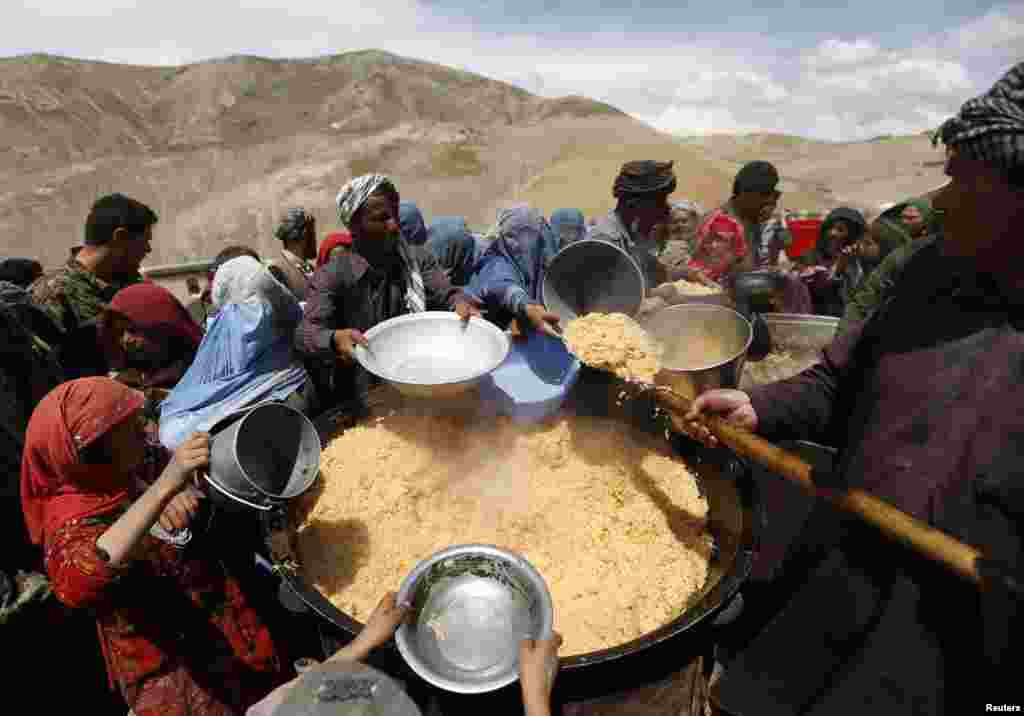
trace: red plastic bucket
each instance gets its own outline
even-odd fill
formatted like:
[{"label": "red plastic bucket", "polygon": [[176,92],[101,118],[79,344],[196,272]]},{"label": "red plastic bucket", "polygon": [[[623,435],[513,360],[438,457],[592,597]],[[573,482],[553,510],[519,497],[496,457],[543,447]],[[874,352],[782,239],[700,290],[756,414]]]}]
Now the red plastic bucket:
[{"label": "red plastic bucket", "polygon": [[786,249],[787,255],[791,258],[796,258],[814,248],[818,240],[823,219],[819,217],[813,218],[787,219],[786,226],[792,237],[792,241]]}]

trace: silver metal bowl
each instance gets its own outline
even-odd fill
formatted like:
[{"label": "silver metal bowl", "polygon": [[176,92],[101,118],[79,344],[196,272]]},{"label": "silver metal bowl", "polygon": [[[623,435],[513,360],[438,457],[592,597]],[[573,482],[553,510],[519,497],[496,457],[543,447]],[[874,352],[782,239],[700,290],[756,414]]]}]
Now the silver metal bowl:
[{"label": "silver metal bowl", "polygon": [[523,638],[548,638],[552,630],[553,606],[549,590],[539,572],[522,556],[490,545],[469,544],[450,547],[420,562],[401,583],[397,601],[412,603],[412,616],[396,633],[396,643],[404,659],[417,674],[431,684],[452,692],[470,694],[489,692],[504,687],[517,679],[519,646]]},{"label": "silver metal bowl", "polygon": [[[837,334],[839,319],[834,317],[804,314],[767,313],[761,315],[770,330],[773,348],[772,353],[762,361],[749,364],[745,367],[739,387],[743,390],[748,390],[754,386],[791,378],[820,361],[821,351],[831,343]],[[773,357],[783,358],[776,361]]]},{"label": "silver metal bowl", "polygon": [[586,239],[569,244],[561,249],[551,262],[545,273],[541,288],[541,300],[549,310],[558,315],[563,325],[575,318],[592,312],[636,314],[645,297],[647,288],[642,270],[631,256],[614,244],[597,239]]},{"label": "silver metal bowl", "polygon": [[393,385],[403,394],[420,398],[441,398],[459,395],[476,386],[479,381],[502,363],[509,352],[509,339],[499,328],[484,320],[474,317],[466,324],[455,313],[431,311],[400,316],[378,324],[365,333],[370,347],[356,346],[355,357],[362,367]]},{"label": "silver metal bowl", "polygon": [[739,313],[728,307],[710,304],[689,303],[666,307],[640,324],[663,347],[662,370],[672,377],[672,386],[692,399],[706,390],[717,388],[737,388],[753,337],[752,325]]}]

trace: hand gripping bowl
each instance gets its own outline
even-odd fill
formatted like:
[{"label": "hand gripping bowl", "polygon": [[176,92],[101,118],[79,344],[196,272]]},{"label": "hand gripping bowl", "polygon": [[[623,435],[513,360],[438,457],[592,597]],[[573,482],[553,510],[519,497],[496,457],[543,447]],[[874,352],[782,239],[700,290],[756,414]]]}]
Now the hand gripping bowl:
[{"label": "hand gripping bowl", "polygon": [[481,379],[500,365],[509,352],[509,337],[494,325],[480,318],[472,318],[468,323],[452,312],[429,311],[397,317],[376,325],[364,334],[370,347],[356,346],[355,358],[363,368],[393,385],[401,393],[416,398],[444,398],[459,395],[475,387]]},{"label": "hand gripping bowl", "polygon": [[397,647],[409,666],[423,679],[436,686],[456,693],[473,694],[488,692],[507,686],[518,678],[518,654],[522,638],[548,638],[552,630],[553,604],[547,585],[534,567],[524,558],[512,552],[488,545],[470,544],[449,547],[420,562],[403,581],[398,594],[398,603],[412,603],[412,618],[396,632]]}]

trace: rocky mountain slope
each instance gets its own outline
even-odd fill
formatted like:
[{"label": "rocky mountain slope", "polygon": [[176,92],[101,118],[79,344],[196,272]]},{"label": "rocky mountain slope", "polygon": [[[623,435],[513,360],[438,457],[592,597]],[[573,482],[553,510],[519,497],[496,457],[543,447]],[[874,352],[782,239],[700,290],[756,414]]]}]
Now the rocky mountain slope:
[{"label": "rocky mountain slope", "polygon": [[[273,248],[272,230],[277,216],[286,206],[303,205],[318,217],[321,234],[335,227],[334,195],[347,178],[372,170],[393,175],[403,196],[417,201],[428,217],[460,213],[479,228],[492,223],[497,208],[512,201],[528,201],[546,210],[573,205],[593,216],[612,207],[611,183],[621,162],[637,158],[674,158],[680,178],[679,194],[711,205],[727,197],[738,158],[715,143],[683,141],[656,131],[615,108],[580,97],[541,98],[509,84],[372,49],[306,60],[271,60],[255,57],[234,57],[173,68],[128,66],[38,55],[0,60],[0,227],[3,255],[32,255],[51,265],[62,261],[70,247],[79,243],[88,206],[100,195],[118,190],[153,205],[161,217],[150,265],[210,257],[229,243],[246,243],[266,252]],[[791,206],[833,206],[827,180],[848,163],[827,163],[815,174],[799,156],[778,156]],[[876,161],[875,174],[892,170]]]}]

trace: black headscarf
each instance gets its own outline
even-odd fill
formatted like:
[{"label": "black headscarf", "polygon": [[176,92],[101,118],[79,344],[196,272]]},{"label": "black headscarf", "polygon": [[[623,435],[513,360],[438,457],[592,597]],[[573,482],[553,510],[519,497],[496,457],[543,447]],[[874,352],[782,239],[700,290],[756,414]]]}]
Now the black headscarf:
[{"label": "black headscarf", "polygon": [[613,186],[613,196],[617,198],[642,196],[653,194],[668,194],[675,190],[677,182],[673,167],[673,161],[661,162],[653,160],[639,160],[627,162],[622,166]]},{"label": "black headscarf", "polygon": [[733,196],[748,192],[769,192],[774,191],[780,180],[778,171],[770,162],[762,161],[753,161],[743,166],[734,178]]},{"label": "black headscarf", "polygon": [[14,284],[26,289],[42,272],[42,266],[37,260],[25,258],[11,258],[0,260],[0,282],[6,282]]},{"label": "black headscarf", "polygon": [[848,243],[852,244],[860,240],[866,232],[867,224],[862,214],[857,210],[847,207],[840,207],[831,211],[822,223],[816,248],[819,258],[829,260],[835,258],[835,254],[831,251],[831,242],[828,237],[829,230],[837,221],[843,221],[847,224],[849,231]]}]

